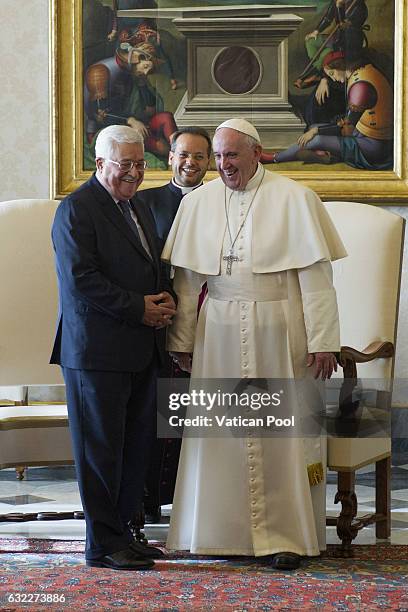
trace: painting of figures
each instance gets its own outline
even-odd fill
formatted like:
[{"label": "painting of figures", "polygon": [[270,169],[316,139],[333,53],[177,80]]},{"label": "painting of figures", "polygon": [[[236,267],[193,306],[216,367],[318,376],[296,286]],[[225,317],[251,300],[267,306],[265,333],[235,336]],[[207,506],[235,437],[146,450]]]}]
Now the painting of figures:
[{"label": "painting of figures", "polygon": [[[156,19],[138,17],[122,18],[118,16],[118,10],[129,9],[158,8],[155,1],[121,0],[103,3],[98,0],[85,0],[83,5],[84,17],[84,112],[85,118],[84,161],[89,168],[93,166],[93,143],[99,130],[109,124],[126,124],[141,130],[145,139],[146,155],[150,168],[166,169],[169,150],[169,137],[177,128],[172,112],[168,108],[173,108],[180,96],[177,91],[178,80],[185,81],[185,67],[182,60],[185,55],[184,42],[180,36],[178,40],[167,30],[159,30]],[[175,73],[175,66],[177,70],[177,79]]]},{"label": "painting of figures", "polygon": [[[322,11],[310,19],[310,25],[304,39],[304,47],[307,56],[306,65],[292,84],[301,91],[294,103],[302,115],[306,125],[305,132],[291,147],[276,153],[275,161],[279,163],[294,161],[324,164],[342,163],[355,168],[373,170],[384,170],[393,168],[393,104],[393,11],[388,11],[388,19],[384,21],[384,12],[375,12],[374,8],[392,9],[392,2],[376,3],[364,0],[331,0],[322,6]],[[376,20],[380,15],[384,28],[381,39],[376,39]],[[386,30],[388,45],[384,49],[384,35]]]},{"label": "painting of figures", "polygon": [[169,136],[177,129],[190,125],[204,127],[212,136],[218,124],[231,117],[245,117],[257,127],[263,146],[262,164],[308,184],[325,197],[346,197],[349,192],[361,200],[408,200],[407,121],[403,111],[407,94],[407,49],[404,43],[408,20],[408,6],[399,0],[189,0],[81,0],[74,4],[53,0],[55,26],[55,100],[59,111],[55,113],[56,159],[62,171],[54,171],[55,183],[62,185],[56,190],[62,194],[86,178],[94,167],[94,142],[100,129],[114,123],[130,125],[143,132],[148,166],[145,183],[156,184],[168,179]]},{"label": "painting of figures", "polygon": [[[211,73],[212,83],[206,85],[210,96],[214,87],[220,89],[224,98],[229,98],[238,116],[245,116],[265,133],[266,150],[262,162],[279,164],[281,168],[335,165],[340,169],[388,170],[393,168],[393,3],[384,0],[304,0],[281,2],[262,2],[254,6],[253,2],[188,2],[184,8],[177,2],[153,0],[83,0],[84,164],[86,168],[93,168],[93,143],[100,128],[113,123],[124,123],[140,129],[144,133],[149,169],[166,169],[170,136],[178,127],[177,118],[183,115],[183,96],[188,93],[187,74],[193,70],[193,80],[206,79],[204,72]],[[213,50],[208,43],[203,45],[201,64],[189,66],[193,61],[186,48],[186,36],[178,25],[178,16],[185,18],[187,8],[210,29],[212,20],[244,14],[246,7],[256,29],[235,43],[226,27],[224,40],[216,38],[219,55],[208,58]],[[257,33],[259,21],[275,13],[283,4],[299,21],[278,44],[287,46],[287,61],[276,85],[269,83],[269,93],[262,89],[270,74],[276,74],[278,59],[272,31],[270,49]],[[281,117],[282,107],[273,100],[283,83],[286,88],[286,117],[277,130],[277,122]],[[270,94],[270,108],[264,98],[262,112],[254,113],[255,105],[247,102],[257,98],[258,91]],[[201,125],[211,131],[217,122],[209,117],[216,112],[216,98],[208,110],[208,122],[199,117]],[[194,114],[187,114],[189,121],[194,123]]]}]

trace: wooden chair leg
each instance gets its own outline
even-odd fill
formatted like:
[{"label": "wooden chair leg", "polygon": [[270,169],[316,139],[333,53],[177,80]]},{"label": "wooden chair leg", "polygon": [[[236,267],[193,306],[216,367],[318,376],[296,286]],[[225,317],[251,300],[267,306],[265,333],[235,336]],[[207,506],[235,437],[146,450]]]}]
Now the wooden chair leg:
[{"label": "wooden chair leg", "polygon": [[351,472],[338,472],[338,490],[335,497],[335,503],[341,502],[342,508],[337,520],[337,533],[339,538],[342,542],[342,548],[341,552],[343,557],[352,557],[351,541],[356,537],[358,530],[352,526],[352,522],[357,513],[357,498],[355,494],[355,471]]},{"label": "wooden chair leg", "polygon": [[384,515],[385,518],[376,522],[376,537],[382,539],[390,538],[391,532],[391,488],[390,484],[391,478],[391,458],[388,457],[376,462],[376,514]]},{"label": "wooden chair leg", "polygon": [[135,515],[131,521],[130,520],[129,526],[134,537],[137,541],[143,543],[147,544],[147,540],[145,535],[143,531],[145,522],[143,510],[135,513]]},{"label": "wooden chair leg", "polygon": [[27,469],[23,466],[18,466],[15,468],[16,474],[16,478],[21,481],[22,480],[24,479],[25,473],[25,469]]}]

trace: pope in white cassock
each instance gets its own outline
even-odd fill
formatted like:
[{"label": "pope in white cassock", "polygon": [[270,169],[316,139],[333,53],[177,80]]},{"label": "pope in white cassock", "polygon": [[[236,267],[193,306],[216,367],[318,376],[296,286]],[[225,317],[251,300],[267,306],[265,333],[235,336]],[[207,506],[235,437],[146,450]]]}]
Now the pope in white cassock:
[{"label": "pope in white cassock", "polygon": [[[218,126],[214,138],[214,155],[220,177],[184,197],[162,254],[175,267],[174,288],[179,297],[178,310],[168,335],[168,347],[183,368],[190,369],[192,352],[192,378],[329,378],[336,367],[333,353],[340,349],[338,313],[330,261],[347,256],[344,247],[320,200],[313,191],[291,180],[266,170],[259,162],[262,150],[258,133],[250,123],[241,119],[231,119]],[[210,554],[271,556],[271,565],[277,569],[294,569],[299,566],[301,556],[316,556],[325,546],[325,481],[310,486],[304,440],[293,437],[257,438],[249,433],[248,438],[184,438],[182,448],[167,546],[171,549],[185,549],[198,554]],[[197,322],[197,297],[205,280],[209,287]]]}]

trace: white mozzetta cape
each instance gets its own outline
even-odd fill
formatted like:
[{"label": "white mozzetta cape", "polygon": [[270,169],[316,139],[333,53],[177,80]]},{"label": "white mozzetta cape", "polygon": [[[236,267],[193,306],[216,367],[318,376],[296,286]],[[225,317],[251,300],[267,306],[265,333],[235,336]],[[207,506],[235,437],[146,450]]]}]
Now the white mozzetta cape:
[{"label": "white mozzetta cape", "polygon": [[[267,170],[253,205],[252,269],[253,273],[268,273],[303,268],[319,261],[334,261],[346,256],[347,254],[329,216],[317,195],[307,187]],[[202,274],[215,275],[220,273],[221,254],[226,225],[224,200],[231,192],[219,178],[186,195],[182,201],[170,232],[161,257],[176,267],[186,268]]]}]

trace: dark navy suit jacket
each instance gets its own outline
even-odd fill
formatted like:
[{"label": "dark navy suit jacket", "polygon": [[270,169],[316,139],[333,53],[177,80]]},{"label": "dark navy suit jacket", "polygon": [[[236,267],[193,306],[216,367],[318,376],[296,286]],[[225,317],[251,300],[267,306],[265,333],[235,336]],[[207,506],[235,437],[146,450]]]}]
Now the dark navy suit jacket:
[{"label": "dark navy suit jacket", "polygon": [[144,295],[157,293],[163,290],[169,291],[175,296],[166,280],[160,261],[160,247],[152,216],[148,207],[136,197],[132,200],[147,240],[153,258],[147,254],[111,197],[94,175],[90,180],[62,201],[57,210],[52,230],[52,236],[56,257],[56,264],[59,286],[59,316],[57,332],[50,363],[57,363],[68,368],[136,372],[142,370],[150,363],[156,345],[163,358],[165,330],[157,330],[142,323],[144,311]]},{"label": "dark navy suit jacket", "polygon": [[180,189],[171,182],[163,186],[156,188],[149,189],[139,192],[138,196],[149,206],[155,221],[158,234],[164,245],[164,243],[167,237],[183,196]]}]

